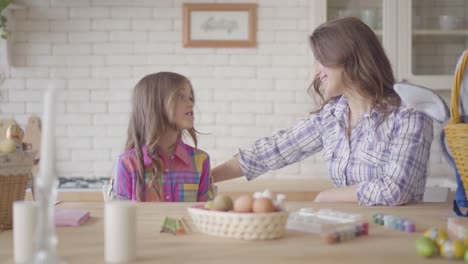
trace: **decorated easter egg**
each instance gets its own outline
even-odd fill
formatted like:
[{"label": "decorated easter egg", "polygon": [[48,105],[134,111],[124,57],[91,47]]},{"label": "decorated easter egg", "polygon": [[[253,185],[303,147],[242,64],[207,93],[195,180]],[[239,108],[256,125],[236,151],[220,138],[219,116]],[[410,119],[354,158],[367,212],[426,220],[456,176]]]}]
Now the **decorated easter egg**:
[{"label": "decorated easter egg", "polygon": [[434,241],[440,247],[444,242],[444,241],[448,240],[448,236],[446,231],[445,230],[434,227],[428,230],[424,233],[424,237],[426,237]]},{"label": "decorated easter egg", "polygon": [[441,235],[437,237],[435,241],[437,245],[437,246],[441,247],[448,239],[448,236],[445,236]]},{"label": "decorated easter egg", "polygon": [[24,132],[22,128],[17,124],[13,124],[9,126],[6,131],[6,138],[12,140],[21,142],[23,138],[24,134]]},{"label": "decorated easter egg", "polygon": [[434,241],[426,237],[420,237],[416,242],[416,248],[419,255],[426,257],[431,257],[437,254],[438,250],[437,251],[437,247]]},{"label": "decorated easter egg", "polygon": [[16,150],[16,144],[13,140],[9,139],[5,139],[1,141],[0,142],[0,153],[14,153]]},{"label": "decorated easter egg", "polygon": [[447,258],[452,259],[461,259],[464,257],[465,253],[465,248],[463,242],[459,240],[452,241],[448,240],[447,240],[442,244],[441,249],[441,255]]}]

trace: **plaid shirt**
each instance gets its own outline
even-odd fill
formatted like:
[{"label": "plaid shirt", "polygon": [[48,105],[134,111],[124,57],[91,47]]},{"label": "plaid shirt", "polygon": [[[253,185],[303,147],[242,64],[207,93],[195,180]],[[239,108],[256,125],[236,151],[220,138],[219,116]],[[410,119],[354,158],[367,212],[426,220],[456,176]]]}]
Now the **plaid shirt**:
[{"label": "plaid shirt", "polygon": [[[177,202],[191,202],[211,200],[213,198],[212,181],[210,177],[210,162],[208,154],[198,149],[192,147],[184,143],[180,138],[174,154],[169,160],[163,155],[159,154],[162,164],[162,176],[159,178],[160,194],[159,197],[151,182],[154,178],[154,173],[151,160],[147,153],[146,145],[142,147],[143,159],[145,170],[145,195],[146,201]],[[133,148],[119,156],[112,181],[110,193],[110,197],[116,199],[137,200],[136,189],[136,180],[139,174],[135,150]]]},{"label": "plaid shirt", "polygon": [[302,160],[321,150],[327,162],[328,172],[336,187],[358,185],[357,196],[359,204],[368,205],[399,205],[415,201],[421,201],[423,197],[428,170],[428,164],[433,134],[432,120],[424,114],[402,106],[395,110],[382,122],[383,114],[374,110],[361,116],[348,138],[348,120],[349,110],[347,98],[343,96],[328,103],[320,112],[312,114],[309,118],[298,122],[289,129],[277,132],[274,136],[258,139],[251,147],[239,151],[239,159],[241,168],[247,179],[250,180],[270,170],[277,169]]}]

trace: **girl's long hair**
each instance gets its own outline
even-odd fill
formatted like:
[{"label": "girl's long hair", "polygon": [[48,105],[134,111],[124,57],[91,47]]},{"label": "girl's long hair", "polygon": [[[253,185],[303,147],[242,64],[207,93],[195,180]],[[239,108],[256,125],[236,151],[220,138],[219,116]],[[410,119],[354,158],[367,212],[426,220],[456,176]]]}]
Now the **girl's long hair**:
[{"label": "girl's long hair", "polygon": [[[347,88],[351,87],[357,88],[356,92],[371,102],[371,107],[377,111],[384,114],[384,120],[390,112],[401,105],[401,100],[398,94],[394,91],[393,86],[395,81],[390,62],[385,53],[383,48],[374,32],[364,23],[360,19],[350,17],[329,21],[316,28],[310,38],[310,42],[315,58],[323,65],[327,67],[343,67],[343,80]],[[321,98],[320,103],[319,112],[332,98],[324,98],[320,80],[316,76],[308,90],[309,94],[313,94],[313,90]]]},{"label": "girl's long hair", "polygon": [[[125,152],[134,149],[136,154],[138,165],[138,177],[136,180],[136,193],[138,201],[145,201],[145,192],[146,186],[142,147],[146,145],[148,155],[152,161],[152,170],[154,177],[149,181],[160,199],[161,193],[160,185],[162,173],[162,163],[158,154],[158,147],[162,135],[168,131],[175,129],[175,125],[173,119],[178,92],[185,87],[189,86],[193,97],[193,91],[190,81],[185,77],[179,74],[171,72],[161,72],[153,74],[147,75],[138,82],[134,89],[132,99],[132,107],[128,130],[128,134],[125,147]],[[197,143],[196,130],[192,128],[185,130],[181,133],[189,133],[196,147]]]}]

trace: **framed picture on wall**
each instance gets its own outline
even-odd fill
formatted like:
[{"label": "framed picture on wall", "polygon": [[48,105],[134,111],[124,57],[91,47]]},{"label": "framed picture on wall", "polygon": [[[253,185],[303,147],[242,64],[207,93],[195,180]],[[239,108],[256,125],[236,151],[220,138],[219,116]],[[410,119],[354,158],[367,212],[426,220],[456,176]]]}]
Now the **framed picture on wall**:
[{"label": "framed picture on wall", "polygon": [[183,43],[184,47],[256,47],[257,43],[256,37],[257,25],[257,4],[235,4],[210,3],[206,4],[183,4]]}]

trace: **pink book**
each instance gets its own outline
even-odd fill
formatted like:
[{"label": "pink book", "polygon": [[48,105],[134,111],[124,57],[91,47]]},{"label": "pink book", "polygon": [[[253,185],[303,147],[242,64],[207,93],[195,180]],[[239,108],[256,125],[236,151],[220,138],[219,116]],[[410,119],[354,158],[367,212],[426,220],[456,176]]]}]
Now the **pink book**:
[{"label": "pink book", "polygon": [[55,225],[58,226],[79,226],[83,224],[90,218],[90,214],[89,212],[82,209],[65,209],[61,208],[55,210]]}]

